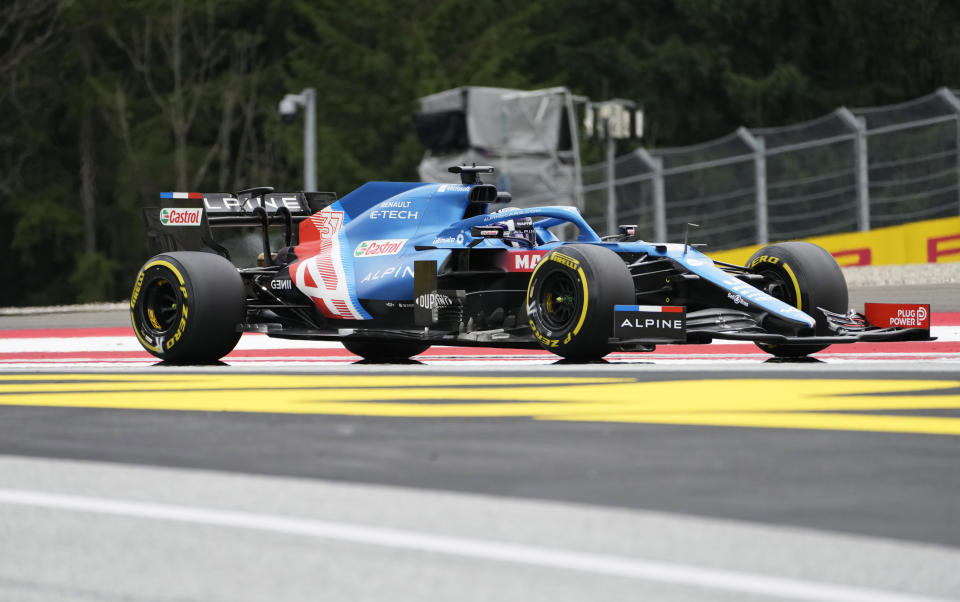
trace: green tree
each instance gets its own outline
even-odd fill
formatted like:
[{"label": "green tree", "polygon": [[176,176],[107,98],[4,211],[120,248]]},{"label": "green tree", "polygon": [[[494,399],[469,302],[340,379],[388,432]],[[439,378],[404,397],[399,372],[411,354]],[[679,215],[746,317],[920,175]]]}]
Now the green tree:
[{"label": "green tree", "polygon": [[902,101],[960,82],[960,6],[943,0],[819,0],[807,3],[778,0],[583,0],[477,1],[359,0],[350,4],[328,0],[8,0],[0,17],[0,240],[10,260],[0,263],[0,277],[19,286],[0,288],[0,305],[122,298],[128,293],[129,279],[146,257],[141,211],[162,190],[233,190],[258,184],[296,190],[302,181],[301,129],[280,124],[275,107],[283,94],[311,86],[317,90],[320,187],[345,193],[367,180],[413,179],[422,152],[410,122],[420,96],[465,84],[530,88],[562,85],[598,100],[623,96],[643,103],[647,118],[646,146],[686,145],[725,135],[740,125],[781,125],[822,115],[839,105],[860,106]]}]

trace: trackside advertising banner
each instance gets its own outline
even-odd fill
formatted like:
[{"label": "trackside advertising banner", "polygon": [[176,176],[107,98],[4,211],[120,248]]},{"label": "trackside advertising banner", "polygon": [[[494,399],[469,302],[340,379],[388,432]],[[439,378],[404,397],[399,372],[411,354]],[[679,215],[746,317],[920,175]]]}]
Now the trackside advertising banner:
[{"label": "trackside advertising banner", "polygon": [[[847,233],[803,239],[821,246],[831,252],[842,267],[956,262],[960,260],[960,216],[877,229],[866,232]],[[761,245],[709,253],[712,259],[742,265]]]}]

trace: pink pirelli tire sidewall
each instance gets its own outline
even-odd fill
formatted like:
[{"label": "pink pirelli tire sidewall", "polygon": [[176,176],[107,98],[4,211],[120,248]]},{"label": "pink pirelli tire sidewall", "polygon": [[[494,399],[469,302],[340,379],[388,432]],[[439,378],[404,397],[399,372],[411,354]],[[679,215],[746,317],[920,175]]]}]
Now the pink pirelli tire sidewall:
[{"label": "pink pirelli tire sidewall", "polygon": [[526,308],[528,323],[534,336],[543,348],[565,358],[582,361],[599,359],[611,351],[609,339],[613,333],[613,316],[615,304],[635,304],[636,299],[632,278],[623,260],[612,251],[599,245],[581,244],[565,244],[545,255],[531,274],[526,296]]},{"label": "pink pirelli tire sidewall", "polygon": [[214,364],[232,350],[239,340],[245,316],[245,300],[244,285],[236,267],[223,257],[205,252],[171,252],[158,255],[147,261],[138,273],[131,296],[131,321],[138,340],[145,350],[163,361],[175,364]]}]

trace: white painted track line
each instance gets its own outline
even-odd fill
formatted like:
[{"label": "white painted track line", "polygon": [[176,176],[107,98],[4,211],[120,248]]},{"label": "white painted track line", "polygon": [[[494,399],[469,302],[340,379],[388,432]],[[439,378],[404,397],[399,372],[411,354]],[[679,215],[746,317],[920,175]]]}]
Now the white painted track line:
[{"label": "white painted track line", "polygon": [[620,556],[580,552],[536,546],[433,534],[422,532],[266,514],[208,509],[198,507],[152,503],[11,489],[0,489],[0,504],[16,505],[60,510],[254,530],[439,554],[636,579],[647,581],[793,600],[867,602],[946,602],[942,599],[791,579]]}]

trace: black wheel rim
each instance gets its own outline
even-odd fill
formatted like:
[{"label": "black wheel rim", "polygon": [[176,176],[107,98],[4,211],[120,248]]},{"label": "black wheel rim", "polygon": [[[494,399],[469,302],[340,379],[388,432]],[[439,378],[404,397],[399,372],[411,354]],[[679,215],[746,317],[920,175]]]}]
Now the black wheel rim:
[{"label": "black wheel rim", "polygon": [[779,274],[775,272],[764,272],[765,282],[763,290],[773,297],[793,307],[798,307],[796,296],[792,284]]},{"label": "black wheel rim", "polygon": [[547,276],[541,289],[538,301],[545,326],[549,329],[554,331],[563,330],[573,325],[576,319],[581,302],[579,288],[572,276],[562,271],[556,271]]},{"label": "black wheel rim", "polygon": [[143,303],[141,307],[141,322],[149,330],[157,334],[164,333],[171,330],[179,324],[182,309],[182,303],[179,290],[166,279],[157,279],[150,282],[143,293]]}]

